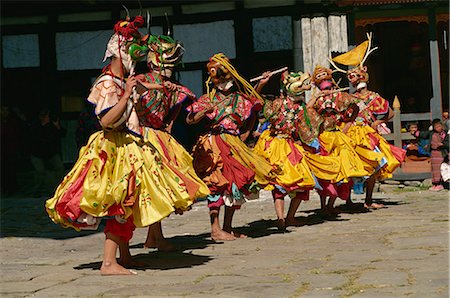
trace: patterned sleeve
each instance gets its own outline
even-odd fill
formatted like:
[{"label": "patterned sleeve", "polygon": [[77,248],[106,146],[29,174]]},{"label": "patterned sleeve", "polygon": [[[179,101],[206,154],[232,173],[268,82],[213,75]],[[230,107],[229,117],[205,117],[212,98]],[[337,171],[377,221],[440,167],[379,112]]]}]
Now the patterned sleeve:
[{"label": "patterned sleeve", "polygon": [[[193,103],[189,106],[186,108],[189,112],[196,113],[209,108],[211,105],[211,101],[208,95],[204,94]],[[218,115],[218,109],[217,107],[210,113],[206,114],[207,117],[212,120],[213,119]]]},{"label": "patterned sleeve", "polygon": [[207,94],[204,94],[190,105],[190,106],[186,107],[189,112],[196,113],[200,111],[205,109],[207,107],[207,103],[208,105],[210,104],[210,100]]},{"label": "patterned sleeve", "polygon": [[261,110],[262,109],[262,105],[261,105],[259,100],[255,102],[251,99],[246,96],[243,97],[247,100],[244,101],[243,112],[244,119],[245,119],[249,118],[252,112],[252,110],[257,111]]},{"label": "patterned sleeve", "polygon": [[97,84],[92,88],[87,100],[95,105],[95,114],[98,116],[105,112],[117,104],[120,98],[120,94],[121,90],[113,81],[109,80],[105,80]]},{"label": "patterned sleeve", "polygon": [[180,90],[176,92],[175,104],[179,104],[186,100],[189,96],[190,97],[194,100],[196,99],[196,97],[194,93],[186,87],[182,86],[181,86]]},{"label": "patterned sleeve", "polygon": [[373,92],[371,95],[372,98],[370,104],[370,109],[374,114],[378,116],[378,115],[383,116],[389,112],[389,102],[378,94],[379,93]]},{"label": "patterned sleeve", "polygon": [[337,95],[337,102],[336,100],[337,110],[340,112],[344,112],[349,108],[351,104],[355,102],[354,98],[349,94],[345,92],[339,92]]}]

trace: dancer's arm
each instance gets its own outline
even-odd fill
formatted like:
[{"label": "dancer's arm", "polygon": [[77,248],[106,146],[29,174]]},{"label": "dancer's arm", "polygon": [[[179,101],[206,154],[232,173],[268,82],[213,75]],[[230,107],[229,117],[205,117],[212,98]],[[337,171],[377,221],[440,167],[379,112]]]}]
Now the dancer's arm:
[{"label": "dancer's arm", "polygon": [[121,117],[125,110],[127,105],[127,103],[132,93],[133,88],[135,87],[137,82],[135,77],[129,77],[129,78],[126,83],[125,91],[121,98],[119,100],[117,104],[115,105],[102,116],[100,120],[102,126],[106,128],[109,127],[117,121]]}]

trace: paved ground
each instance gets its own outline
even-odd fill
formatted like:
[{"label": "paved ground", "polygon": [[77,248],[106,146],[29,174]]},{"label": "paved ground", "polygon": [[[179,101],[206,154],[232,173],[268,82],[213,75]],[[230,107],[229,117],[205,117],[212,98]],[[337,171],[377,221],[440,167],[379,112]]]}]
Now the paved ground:
[{"label": "paved ground", "polygon": [[[316,213],[320,203],[315,193],[308,202],[303,203],[296,216],[307,218],[308,225],[289,229],[287,233],[278,233],[274,226],[274,212],[271,198],[264,193],[258,200],[250,201],[235,215],[235,225],[250,238],[216,244],[209,239],[209,222],[204,202],[197,205],[183,216],[173,216],[163,221],[166,236],[183,250],[176,253],[163,253],[142,248],[146,230],[138,229],[132,241],[132,254],[145,263],[145,268],[137,269],[139,275],[122,277],[102,277],[99,273],[104,235],[100,232],[78,233],[54,225],[43,212],[44,198],[1,198],[1,265],[0,296],[5,297],[103,297],[107,296],[128,297],[254,297],[449,297],[449,259],[448,192],[433,193],[419,188],[382,185],[382,191],[375,193],[375,198],[386,203],[386,208],[369,212],[345,212],[335,221],[323,221]],[[362,203],[362,195],[353,197],[357,203]]]}]

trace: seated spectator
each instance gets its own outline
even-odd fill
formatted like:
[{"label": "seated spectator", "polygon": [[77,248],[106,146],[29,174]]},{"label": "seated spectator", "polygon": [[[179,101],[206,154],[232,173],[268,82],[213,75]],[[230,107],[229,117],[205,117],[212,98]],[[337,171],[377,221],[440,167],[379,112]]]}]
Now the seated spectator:
[{"label": "seated spectator", "polygon": [[259,137],[262,133],[264,131],[270,128],[270,122],[267,121],[262,111],[259,111],[257,117],[258,121],[255,129],[253,130],[248,142],[248,147],[253,147],[256,143]]},{"label": "seated spectator", "polygon": [[407,141],[403,146],[404,149],[407,150],[406,154],[410,159],[417,160],[421,160],[425,159],[430,156],[430,148],[429,150],[430,142],[430,132],[420,132],[418,128],[418,124],[415,122],[408,124],[408,132],[415,137],[415,139]]}]

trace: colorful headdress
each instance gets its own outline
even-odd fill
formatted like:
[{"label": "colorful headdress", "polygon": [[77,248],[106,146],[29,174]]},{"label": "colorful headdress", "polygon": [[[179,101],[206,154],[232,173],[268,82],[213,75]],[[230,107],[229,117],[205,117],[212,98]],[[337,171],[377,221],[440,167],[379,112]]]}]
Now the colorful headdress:
[{"label": "colorful headdress", "polygon": [[134,62],[138,61],[145,57],[148,49],[143,43],[143,41],[138,29],[144,25],[144,18],[140,16],[136,16],[131,22],[128,15],[126,21],[118,21],[114,26],[114,32],[107,45],[107,49],[103,61],[105,61],[109,58],[114,57],[120,58],[123,65],[129,70],[130,70]]},{"label": "colorful headdress", "polygon": [[[311,79],[315,86],[320,89],[326,86],[327,87],[337,86],[333,79],[332,74],[333,73],[332,69],[323,66],[317,65],[314,70]],[[331,86],[328,85],[331,84]]]},{"label": "colorful headdress", "polygon": [[[360,83],[367,83],[369,80],[369,76],[367,72],[367,68],[364,63],[370,54],[378,48],[378,47],[371,48],[372,42],[372,33],[368,33],[367,36],[368,40],[363,42],[353,49],[330,60],[330,63],[335,67],[336,71],[342,72],[347,74],[347,78],[353,86],[356,86]],[[355,66],[346,71],[338,67],[335,63],[336,62],[343,65],[350,66]]]},{"label": "colorful headdress", "polygon": [[207,65],[209,76],[206,82],[207,93],[211,99],[215,96],[216,88],[210,89],[210,82],[212,81],[216,87],[220,83],[225,83],[228,81],[235,81],[239,91],[245,94],[250,98],[254,98],[261,103],[265,102],[255,89],[251,86],[249,82],[244,79],[237,71],[226,56],[222,53],[218,53],[211,57]]},{"label": "colorful headdress", "polygon": [[149,65],[151,64],[153,68],[161,70],[167,69],[171,69],[181,62],[185,50],[181,42],[174,40],[171,33],[171,27],[168,20],[167,14],[166,13],[167,28],[167,32],[164,33],[164,35],[155,35],[151,34],[150,29],[151,25],[150,21],[152,17],[148,14],[148,22],[147,26],[149,37],[148,42],[149,53],[148,51],[147,61]]},{"label": "colorful headdress", "polygon": [[290,73],[286,72],[282,74],[281,79],[282,89],[288,94],[294,96],[298,96],[302,94],[307,90],[311,89],[311,77],[309,73],[297,72],[292,72]]}]

